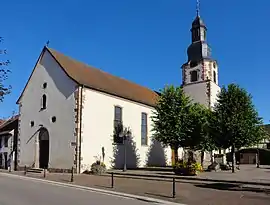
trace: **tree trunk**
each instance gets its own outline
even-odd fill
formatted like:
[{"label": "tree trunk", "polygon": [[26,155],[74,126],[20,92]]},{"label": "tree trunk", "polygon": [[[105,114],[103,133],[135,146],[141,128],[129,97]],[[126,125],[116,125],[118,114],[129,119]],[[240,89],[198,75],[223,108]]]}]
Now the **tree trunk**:
[{"label": "tree trunk", "polygon": [[201,165],[203,168],[204,164],[204,151],[201,151]]},{"label": "tree trunk", "polygon": [[211,164],[215,163],[214,162],[213,157],[213,151],[210,152]]},{"label": "tree trunk", "polygon": [[260,161],[259,148],[257,148],[256,162],[256,167],[259,168],[260,168]]},{"label": "tree trunk", "polygon": [[176,164],[178,161],[178,147],[174,147],[173,151],[174,149],[174,160]]},{"label": "tree trunk", "polygon": [[231,149],[232,161],[232,173],[235,173],[235,145],[233,145]]}]

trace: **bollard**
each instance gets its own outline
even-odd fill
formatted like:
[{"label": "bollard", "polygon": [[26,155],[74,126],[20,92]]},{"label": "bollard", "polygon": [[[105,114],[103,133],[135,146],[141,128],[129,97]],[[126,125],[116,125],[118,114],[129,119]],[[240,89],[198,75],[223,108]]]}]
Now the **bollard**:
[{"label": "bollard", "polygon": [[111,173],[111,188],[114,188],[114,173]]},{"label": "bollard", "polygon": [[46,178],[46,170],[45,168],[43,174],[44,178]]},{"label": "bollard", "polygon": [[72,165],[71,172],[71,182],[75,181],[74,180],[74,174],[73,171],[74,173],[73,167]]},{"label": "bollard", "polygon": [[175,177],[173,177],[173,190],[172,191],[173,193],[172,194],[174,199],[176,194],[175,185]]},{"label": "bollard", "polygon": [[27,169],[25,164],[24,171],[24,175],[26,175]]}]

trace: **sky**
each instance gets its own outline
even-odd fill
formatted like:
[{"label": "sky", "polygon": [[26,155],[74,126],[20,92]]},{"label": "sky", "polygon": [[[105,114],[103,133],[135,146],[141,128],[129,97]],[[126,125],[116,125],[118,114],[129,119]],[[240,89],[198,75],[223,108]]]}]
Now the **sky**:
[{"label": "sky", "polygon": [[[132,81],[155,90],[158,90],[169,84],[177,86],[181,85],[181,67],[187,60],[186,50],[191,41],[190,26],[196,15],[196,0],[45,0],[3,0],[1,4],[1,19],[0,36],[4,36],[4,43],[0,47],[8,49],[8,57],[11,62],[10,68],[12,72],[7,83],[12,85],[12,93],[5,98],[4,102],[0,104],[0,117],[6,117],[11,116],[13,111],[17,112],[18,108],[16,102],[26,83],[41,51],[46,42],[50,41],[49,46],[76,59],[115,75]],[[225,86],[231,83],[236,83],[247,90],[253,97],[254,103],[259,113],[264,119],[264,123],[270,123],[270,115],[269,104],[270,96],[268,92],[270,85],[270,65],[264,63],[269,58],[270,38],[270,11],[270,0],[251,1],[241,0],[201,0],[201,15],[208,28],[207,38],[212,50],[213,58],[218,61],[219,69],[219,86]]]}]

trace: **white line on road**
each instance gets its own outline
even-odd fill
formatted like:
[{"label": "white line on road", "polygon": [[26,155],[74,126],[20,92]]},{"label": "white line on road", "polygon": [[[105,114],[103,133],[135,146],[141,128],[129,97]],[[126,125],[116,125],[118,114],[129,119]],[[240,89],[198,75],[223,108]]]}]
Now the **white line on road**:
[{"label": "white line on road", "polygon": [[42,179],[35,178],[31,177],[27,177],[18,175],[0,172],[0,176],[1,175],[9,177],[18,178],[22,180],[26,180],[35,182],[39,182],[49,184],[58,186],[62,187],[66,187],[75,189],[80,190],[86,190],[92,192],[99,193],[107,195],[114,196],[118,197],[123,198],[135,199],[140,200],[151,203],[155,203],[165,205],[186,205],[184,204],[176,203],[162,200],[153,198],[124,193],[113,191],[101,189],[94,188],[65,183],[53,181]]}]

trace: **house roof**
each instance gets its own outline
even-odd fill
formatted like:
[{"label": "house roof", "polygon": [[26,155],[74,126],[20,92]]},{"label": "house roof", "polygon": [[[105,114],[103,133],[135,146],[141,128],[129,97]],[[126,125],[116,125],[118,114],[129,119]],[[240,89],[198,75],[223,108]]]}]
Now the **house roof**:
[{"label": "house roof", "polygon": [[51,48],[48,48],[49,51],[56,60],[65,71],[68,75],[72,79],[80,84],[93,89],[110,94],[134,101],[148,105],[153,106],[155,105],[158,95],[156,92],[127,80],[110,74],[101,70],[85,64],[69,57]]},{"label": "house roof", "polygon": [[[48,47],[44,47],[42,54],[46,48],[49,52],[54,58],[69,77],[79,84],[89,88],[116,96],[133,101],[147,105],[154,107],[158,97],[158,93],[150,89],[137,84],[122,78],[113,75],[108,73],[101,70],[85,64],[65,55],[60,52]],[[18,102],[20,98],[16,101]]]},{"label": "house roof", "polygon": [[13,116],[1,124],[0,125],[0,131],[2,129],[11,123],[17,120],[18,120],[19,116],[20,115],[16,115],[14,116]]},{"label": "house roof", "polygon": [[4,123],[5,121],[6,120],[0,119],[0,125]]}]

